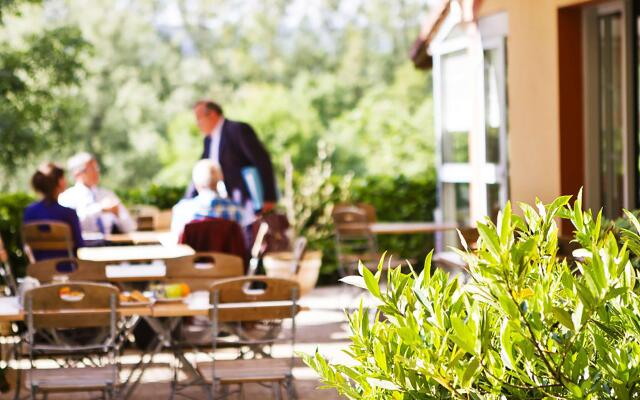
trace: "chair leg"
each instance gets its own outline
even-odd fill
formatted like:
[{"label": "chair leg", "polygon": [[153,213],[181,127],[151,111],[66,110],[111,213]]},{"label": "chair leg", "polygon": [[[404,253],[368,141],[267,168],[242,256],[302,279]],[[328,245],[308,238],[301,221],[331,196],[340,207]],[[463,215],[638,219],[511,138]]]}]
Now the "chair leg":
[{"label": "chair leg", "polygon": [[240,400],[245,400],[244,387],[243,383],[239,384],[239,396]]},{"label": "chair leg", "polygon": [[108,384],[105,391],[106,393],[106,394],[105,398],[109,400],[114,400],[115,398],[115,393],[116,391],[113,384]]},{"label": "chair leg", "polygon": [[205,397],[208,400],[213,400],[216,394],[212,393],[211,388],[210,386],[205,384],[201,386],[203,391],[204,391]]},{"label": "chair leg", "polygon": [[174,399],[177,391],[176,383],[175,378],[171,383],[171,389],[169,399],[172,400]]},{"label": "chair leg", "polygon": [[37,390],[37,386],[35,385],[31,385],[30,396],[30,400],[36,400]]},{"label": "chair leg", "polygon": [[272,388],[274,395],[274,399],[277,400],[281,400],[281,396],[280,383],[278,382],[272,382]]},{"label": "chair leg", "polygon": [[292,377],[289,377],[285,382],[288,400],[297,400],[297,393],[295,389],[294,381]]}]

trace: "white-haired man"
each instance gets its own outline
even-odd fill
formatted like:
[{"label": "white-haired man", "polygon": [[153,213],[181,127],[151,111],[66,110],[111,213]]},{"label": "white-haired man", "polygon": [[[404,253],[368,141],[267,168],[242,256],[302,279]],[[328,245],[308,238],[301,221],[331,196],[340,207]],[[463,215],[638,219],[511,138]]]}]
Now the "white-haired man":
[{"label": "white-haired man", "polygon": [[80,220],[81,226],[83,232],[108,234],[116,232],[126,233],[136,229],[136,224],[125,207],[121,203],[116,194],[109,190],[98,186],[100,179],[100,169],[95,157],[88,153],[82,152],[70,158],[67,164],[68,169],[75,179],[75,185],[63,192],[59,197],[59,203],[64,206],[75,209]]},{"label": "white-haired man", "polygon": [[185,225],[194,220],[206,218],[220,218],[234,221],[242,225],[244,216],[242,207],[234,202],[220,195],[217,191],[218,185],[223,179],[222,173],[218,164],[209,159],[202,159],[196,163],[192,171],[192,177],[193,183],[198,193],[196,197],[189,199],[183,199],[174,206],[172,212],[172,219],[171,230],[173,234],[180,235],[184,229]]}]

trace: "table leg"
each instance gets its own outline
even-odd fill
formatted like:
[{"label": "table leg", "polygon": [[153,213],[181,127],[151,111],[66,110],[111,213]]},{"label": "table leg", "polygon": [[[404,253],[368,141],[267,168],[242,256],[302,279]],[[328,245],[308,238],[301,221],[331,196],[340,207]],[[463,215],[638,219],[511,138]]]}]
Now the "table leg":
[{"label": "table leg", "polygon": [[[155,346],[150,350],[146,351],[141,355],[141,359],[139,363],[133,368],[128,377],[125,383],[120,387],[120,392],[125,394],[121,397],[126,400],[130,398],[137,387],[141,381],[145,371],[149,365],[153,361],[153,357],[164,347],[160,341],[156,340],[156,341],[151,343]],[[139,376],[132,381],[133,376],[137,370],[139,370]],[[148,356],[148,360],[145,362],[145,356]]]},{"label": "table leg", "polygon": [[[120,391],[125,394],[121,397],[126,400],[130,398],[141,381],[144,374],[149,365],[153,361],[153,357],[166,347],[170,347],[171,341],[171,331],[176,327],[175,322],[170,322],[169,326],[167,326],[157,319],[149,317],[142,317],[157,335],[154,341],[150,343],[141,356],[141,360],[134,366],[125,382],[121,387]],[[137,372],[135,371],[139,371],[137,378],[133,379],[133,375]],[[148,356],[148,360],[145,362],[145,356]]]},{"label": "table leg", "polygon": [[[186,357],[179,339],[174,338],[173,332],[182,320],[182,317],[161,318],[145,317],[141,317],[146,321],[157,336],[142,356],[140,361],[134,368],[129,375],[125,384],[121,391],[123,399],[129,399],[141,381],[144,373],[156,354],[164,348],[170,349],[175,361],[179,364],[174,368],[181,368],[188,376],[189,381],[184,385],[178,385],[177,378],[177,369],[174,374],[174,380],[172,383],[172,394],[176,391],[178,386],[185,386],[198,385],[203,386],[206,398],[211,398],[211,394],[208,387],[196,369]],[[134,380],[133,375],[139,369],[139,375]],[[145,356],[149,356],[146,362]]]}]

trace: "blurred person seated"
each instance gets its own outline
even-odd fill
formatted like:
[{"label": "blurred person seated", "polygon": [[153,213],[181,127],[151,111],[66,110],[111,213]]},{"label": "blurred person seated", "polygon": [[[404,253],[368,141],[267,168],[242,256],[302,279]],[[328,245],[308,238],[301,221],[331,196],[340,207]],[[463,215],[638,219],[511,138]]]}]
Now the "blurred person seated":
[{"label": "blurred person seated", "polygon": [[173,207],[172,214],[171,232],[178,238],[183,232],[185,225],[192,221],[207,218],[219,218],[235,222],[242,226],[244,215],[242,207],[219,193],[217,188],[223,179],[221,170],[218,164],[209,159],[202,159],[195,164],[192,173],[192,177],[194,185],[198,192],[196,197],[189,199],[183,199]]},{"label": "blurred person seated", "polygon": [[115,233],[127,233],[136,230],[136,224],[115,193],[107,189],[98,186],[100,179],[100,169],[95,157],[88,153],[82,152],[75,155],[68,160],[68,168],[75,180],[75,185],[64,192],[60,195],[60,204],[75,209],[80,220],[83,232],[108,234]]},{"label": "blurred person seated", "polygon": [[[42,200],[29,205],[24,211],[23,222],[26,223],[45,220],[54,221],[59,221],[67,224],[71,227],[74,253],[80,247],[84,246],[79,218],[74,210],[61,205],[58,201],[60,194],[66,189],[66,183],[63,169],[52,163],[44,163],[38,169],[32,177],[31,184],[34,190],[42,196]],[[39,250],[33,252],[34,258],[38,261],[48,259],[68,256],[67,251],[53,250]]]}]

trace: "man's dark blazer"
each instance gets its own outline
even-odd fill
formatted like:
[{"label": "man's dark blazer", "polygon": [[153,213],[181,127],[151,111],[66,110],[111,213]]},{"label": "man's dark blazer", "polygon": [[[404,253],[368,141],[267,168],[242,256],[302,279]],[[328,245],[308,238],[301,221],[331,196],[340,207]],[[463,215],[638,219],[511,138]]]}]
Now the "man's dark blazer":
[{"label": "man's dark blazer", "polygon": [[[219,160],[213,161],[219,161],[224,177],[224,181],[229,197],[233,198],[234,190],[240,190],[243,204],[250,196],[241,172],[243,168],[249,166],[256,167],[261,177],[265,202],[277,202],[275,178],[271,160],[269,154],[250,125],[242,122],[238,122],[225,119],[221,131],[219,150]],[[210,150],[210,137],[205,137],[205,144],[201,158],[209,158]],[[194,197],[197,193],[192,186],[187,194],[190,197]]]}]

